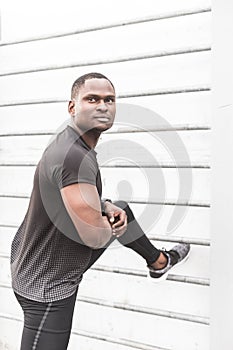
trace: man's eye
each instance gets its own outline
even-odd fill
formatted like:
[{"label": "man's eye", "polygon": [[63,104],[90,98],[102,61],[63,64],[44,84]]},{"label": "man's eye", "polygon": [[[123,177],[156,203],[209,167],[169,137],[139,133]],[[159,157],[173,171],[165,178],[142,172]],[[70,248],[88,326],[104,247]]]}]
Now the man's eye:
[{"label": "man's eye", "polygon": [[110,103],[111,104],[115,102],[114,98],[110,98],[110,97],[105,100],[106,103]]},{"label": "man's eye", "polygon": [[90,102],[96,102],[96,98],[93,97],[89,97],[88,100]]}]

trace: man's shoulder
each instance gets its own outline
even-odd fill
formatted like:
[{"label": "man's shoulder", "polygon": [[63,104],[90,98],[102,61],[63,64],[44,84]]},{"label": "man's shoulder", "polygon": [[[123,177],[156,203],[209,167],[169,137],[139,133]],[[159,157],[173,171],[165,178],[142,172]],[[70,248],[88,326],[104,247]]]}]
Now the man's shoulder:
[{"label": "man's shoulder", "polygon": [[71,127],[67,126],[66,128],[61,131],[57,134],[51,139],[49,144],[45,150],[42,157],[53,162],[61,161],[67,158],[67,156],[71,156],[80,154],[80,156],[85,154],[86,153],[81,144],[79,135],[73,132]]}]

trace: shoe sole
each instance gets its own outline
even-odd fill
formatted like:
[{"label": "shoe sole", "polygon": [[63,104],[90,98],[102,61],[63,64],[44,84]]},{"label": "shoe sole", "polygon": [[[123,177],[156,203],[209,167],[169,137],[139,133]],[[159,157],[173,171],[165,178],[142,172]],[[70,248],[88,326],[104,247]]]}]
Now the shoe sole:
[{"label": "shoe sole", "polygon": [[150,272],[148,268],[148,270],[147,275],[151,281],[151,282],[156,283],[162,282],[165,281],[172,270],[174,268],[181,265],[185,262],[186,262],[190,255],[190,250],[192,249],[190,249],[187,255],[186,256],[186,257],[176,264],[170,269],[160,277],[155,278],[150,276]]}]

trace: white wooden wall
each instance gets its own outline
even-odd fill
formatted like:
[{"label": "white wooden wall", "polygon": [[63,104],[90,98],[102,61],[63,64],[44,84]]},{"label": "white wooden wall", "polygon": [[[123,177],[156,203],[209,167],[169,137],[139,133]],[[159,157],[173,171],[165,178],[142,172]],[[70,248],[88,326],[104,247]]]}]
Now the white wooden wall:
[{"label": "white wooden wall", "polygon": [[[144,261],[133,252],[119,246],[109,249],[86,275],[80,288],[69,349],[128,350],[132,349],[205,350],[209,349],[209,258],[210,236],[209,229],[210,185],[210,91],[211,7],[210,0],[173,0],[107,2],[103,0],[89,4],[63,4],[63,10],[56,14],[56,8],[37,12],[34,4],[19,11],[2,7],[2,41],[0,45],[0,205],[0,349],[16,350],[19,346],[22,324],[22,314],[11,289],[9,264],[10,244],[27,208],[35,167],[53,132],[68,118],[67,107],[71,85],[79,75],[92,71],[97,71],[107,75],[115,84],[121,104],[131,103],[152,110],[165,118],[177,132],[184,143],[190,158],[190,163],[185,162],[182,158],[178,160],[177,168],[192,170],[193,178],[192,198],[183,198],[177,205],[187,207],[186,216],[174,233],[167,235],[166,230],[177,200],[179,185],[177,178],[177,169],[159,143],[153,149],[153,155],[159,162],[161,169],[138,155],[137,166],[128,167],[120,161],[102,167],[105,194],[117,197],[116,190],[118,184],[122,179],[131,183],[135,190],[131,206],[139,217],[147,202],[146,189],[141,178],[141,168],[149,169],[151,175],[156,177],[157,171],[162,171],[167,191],[164,205],[155,195],[147,207],[157,212],[160,207],[164,208],[161,215],[148,234],[157,247],[169,247],[180,241],[192,243],[191,257],[184,265],[173,270],[166,282],[155,284],[146,277],[147,272]],[[161,132],[157,125],[150,125],[148,132],[133,132],[132,127],[122,131],[115,129],[103,136],[101,142],[111,140],[125,140],[138,144],[142,143],[149,152],[153,146],[149,140],[149,132],[158,137]],[[170,130],[162,130],[166,137]]]},{"label": "white wooden wall", "polygon": [[[233,334],[231,330],[233,307],[232,299],[233,287],[233,276],[232,271],[233,259],[231,251],[233,241],[232,237],[233,215],[233,184],[232,180],[233,176],[233,162],[228,160],[232,158],[233,142],[233,125],[232,121],[233,111],[233,70],[232,66],[233,56],[233,43],[228,44],[223,38],[226,32],[233,32],[233,26],[232,18],[233,14],[233,3],[229,0],[226,1],[223,8],[222,2],[218,0],[213,0],[213,61],[212,98],[213,102],[212,131],[211,170],[212,174],[211,179],[211,203],[210,226],[211,236],[210,275],[211,285],[210,308],[210,346],[211,350],[225,349],[233,349]],[[216,263],[221,260],[221,264]]]}]

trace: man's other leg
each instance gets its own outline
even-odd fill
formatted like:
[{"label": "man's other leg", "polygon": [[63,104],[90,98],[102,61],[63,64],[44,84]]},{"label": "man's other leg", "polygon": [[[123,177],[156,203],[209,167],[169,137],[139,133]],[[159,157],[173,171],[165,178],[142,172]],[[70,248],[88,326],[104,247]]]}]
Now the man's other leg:
[{"label": "man's other leg", "polygon": [[182,243],[176,245],[171,249],[169,251],[165,250],[158,250],[150,241],[145,234],[135,218],[133,213],[127,203],[123,201],[118,201],[113,204],[125,210],[128,218],[128,227],[126,231],[122,236],[118,238],[119,242],[125,246],[132,249],[146,260],[149,271],[150,276],[158,280],[161,279],[166,279],[169,271],[172,267],[185,261],[189,255],[190,249],[190,244]]}]

